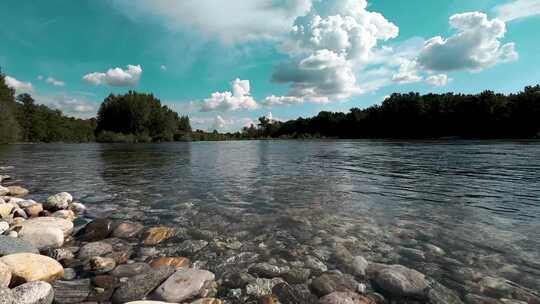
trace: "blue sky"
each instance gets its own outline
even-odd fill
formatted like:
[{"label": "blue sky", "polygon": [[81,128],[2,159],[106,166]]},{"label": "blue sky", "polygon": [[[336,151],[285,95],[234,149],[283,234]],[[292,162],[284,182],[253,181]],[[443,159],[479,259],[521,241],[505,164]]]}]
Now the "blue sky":
[{"label": "blue sky", "polygon": [[365,107],[379,103],[392,92],[442,92],[449,91],[472,93],[488,89],[506,93],[521,90],[524,86],[540,83],[540,43],[537,38],[540,25],[540,0],[455,0],[451,1],[403,0],[246,0],[51,0],[47,1],[5,0],[0,3],[0,66],[17,92],[31,92],[37,101],[62,110],[70,116],[94,117],[101,101],[109,94],[134,90],[153,93],[174,110],[190,116],[195,128],[234,131],[266,114],[281,120],[314,115],[322,110],[345,111],[353,107]]}]

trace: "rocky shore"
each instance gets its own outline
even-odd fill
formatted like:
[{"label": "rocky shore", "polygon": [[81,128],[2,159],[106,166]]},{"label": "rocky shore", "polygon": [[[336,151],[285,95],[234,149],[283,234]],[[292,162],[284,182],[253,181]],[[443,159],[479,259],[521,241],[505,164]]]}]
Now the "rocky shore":
[{"label": "rocky shore", "polygon": [[[0,199],[0,304],[101,303],[177,303],[210,304],[227,303],[372,304],[395,303],[470,304],[540,304],[540,297],[537,292],[511,281],[476,271],[450,256],[444,249],[432,244],[419,245],[407,237],[392,249],[386,244],[357,241],[371,234],[367,225],[363,231],[348,231],[349,237],[338,236],[330,230],[339,229],[335,223],[321,228],[300,215],[286,215],[267,224],[253,220],[256,216],[220,210],[215,214],[186,202],[175,206],[175,218],[162,225],[149,225],[134,215],[127,219],[113,213],[130,214],[120,208],[106,217],[98,217],[66,192],[55,194],[40,203],[29,198],[29,192],[5,175],[0,175]],[[444,270],[437,266],[439,261],[455,266]],[[244,217],[250,217],[249,224],[238,226]],[[403,265],[397,263],[403,258],[410,262]],[[280,230],[281,226],[295,229]],[[247,226],[255,233],[247,233]],[[537,265],[530,265],[533,272]]]}]

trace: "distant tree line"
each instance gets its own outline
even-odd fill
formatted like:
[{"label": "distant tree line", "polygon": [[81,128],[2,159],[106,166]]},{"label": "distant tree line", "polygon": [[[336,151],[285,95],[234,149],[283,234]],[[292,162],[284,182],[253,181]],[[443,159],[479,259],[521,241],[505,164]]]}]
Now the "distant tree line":
[{"label": "distant tree line", "polygon": [[15,91],[6,85],[5,81],[5,77],[0,71],[0,143],[19,142],[87,142],[95,140],[94,132],[96,124],[95,119],[83,120],[64,116],[61,111],[51,109],[43,105],[36,104],[33,98],[28,94],[21,94],[15,98]]},{"label": "distant tree line", "polygon": [[419,93],[393,94],[381,104],[362,109],[354,108],[347,113],[335,112],[320,112],[317,116],[310,118],[300,118],[284,122],[274,121],[261,117],[257,126],[253,125],[242,130],[242,136],[248,138],[316,138],[325,137],[353,139],[358,138],[408,138],[431,139],[451,137],[468,138],[529,138],[540,137],[540,85],[526,87],[523,91],[516,94],[505,95],[487,91],[474,95],[452,94],[454,93],[420,95]]}]

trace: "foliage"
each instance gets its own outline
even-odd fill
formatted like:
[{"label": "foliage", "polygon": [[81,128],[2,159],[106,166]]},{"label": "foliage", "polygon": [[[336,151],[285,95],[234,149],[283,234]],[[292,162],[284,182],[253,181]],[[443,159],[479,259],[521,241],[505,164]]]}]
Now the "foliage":
[{"label": "foliage", "polygon": [[15,112],[16,105],[14,97],[14,90],[8,87],[5,82],[5,76],[0,72],[0,143],[5,143],[17,141],[19,137],[19,127],[18,123],[14,114]]},{"label": "foliage", "polygon": [[244,138],[296,138],[315,137],[352,138],[440,138],[449,137],[472,138],[530,138],[540,136],[540,86],[526,87],[522,93],[505,95],[487,91],[474,95],[466,95],[449,93],[421,95],[417,93],[393,94],[381,104],[364,109],[352,108],[349,113],[320,112],[317,116],[310,118],[300,118],[286,122],[270,121],[265,118],[260,118],[258,127],[253,126],[243,129],[242,134]]},{"label": "foliage", "polygon": [[105,139],[112,139],[109,133],[101,137],[100,134],[107,131],[119,134],[132,135],[136,138],[144,138],[146,142],[149,137],[153,141],[173,141],[176,133],[181,132],[187,132],[191,131],[189,119],[187,116],[180,117],[177,113],[171,110],[166,106],[162,106],[160,100],[155,97],[151,94],[146,94],[131,91],[123,95],[116,95],[112,94],[107,97],[102,104],[98,113],[96,133],[98,134],[98,140]]}]

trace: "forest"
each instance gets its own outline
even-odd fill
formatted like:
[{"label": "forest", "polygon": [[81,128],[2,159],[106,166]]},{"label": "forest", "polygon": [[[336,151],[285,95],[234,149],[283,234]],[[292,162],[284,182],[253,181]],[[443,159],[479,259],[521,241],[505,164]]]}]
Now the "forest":
[{"label": "forest", "polygon": [[540,85],[525,87],[523,91],[507,95],[487,91],[477,94],[430,94],[422,95],[418,93],[392,94],[381,103],[364,109],[354,108],[347,113],[323,111],[311,118],[300,118],[283,122],[261,117],[258,123],[235,133],[206,132],[201,130],[192,130],[188,116],[182,116],[163,105],[154,95],[130,91],[122,95],[111,94],[103,101],[95,118],[85,120],[64,116],[62,112],[37,103],[28,93],[15,96],[15,91],[6,85],[4,75],[0,73],[0,143],[26,142],[149,142],[226,140],[288,138],[341,138],[346,139],[369,138],[431,139],[452,138],[538,138],[540,134]]}]

